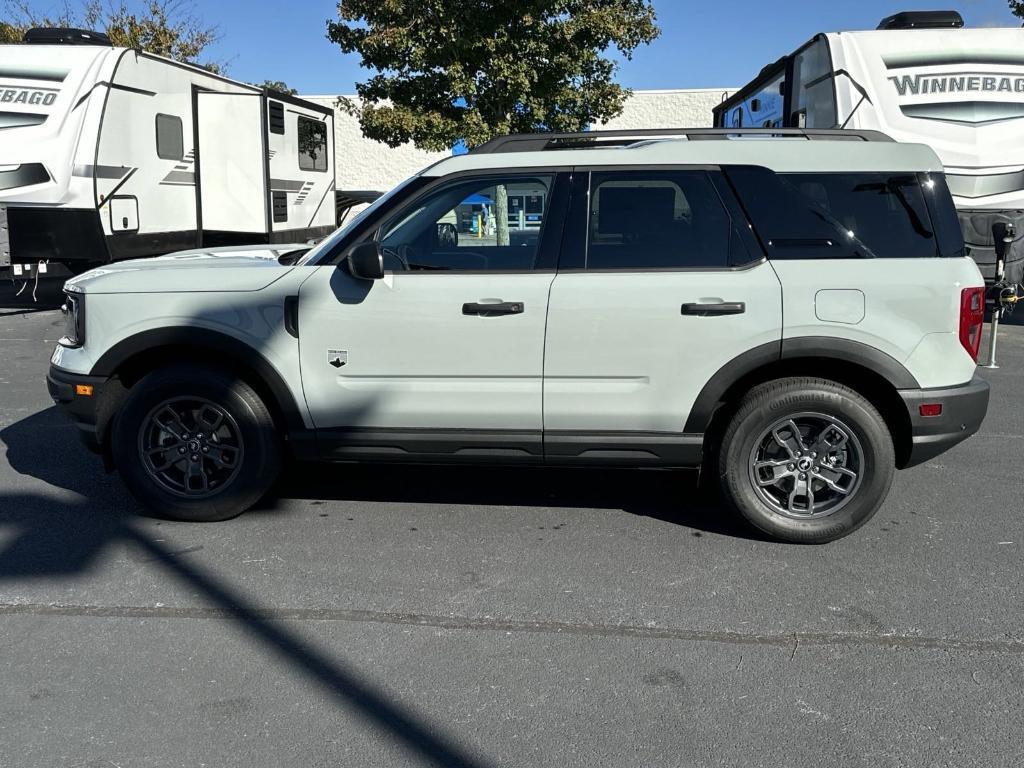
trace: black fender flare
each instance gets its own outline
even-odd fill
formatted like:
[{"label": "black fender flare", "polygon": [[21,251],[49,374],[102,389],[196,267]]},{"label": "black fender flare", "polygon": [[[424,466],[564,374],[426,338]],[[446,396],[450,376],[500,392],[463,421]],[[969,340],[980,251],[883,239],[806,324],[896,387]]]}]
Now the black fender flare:
[{"label": "black fender flare", "polygon": [[203,328],[174,326],[143,331],[121,340],[101,355],[90,372],[90,376],[110,378],[126,362],[145,352],[163,347],[191,347],[217,353],[227,361],[238,360],[252,370],[268,388],[290,432],[301,432],[307,429],[295,398],[282,377],[263,355],[246,343],[225,333]]},{"label": "black fender flare", "polygon": [[764,344],[746,351],[728,362],[705,384],[694,402],[683,432],[700,434],[707,431],[718,407],[726,394],[737,382],[761,368],[777,363],[805,358],[821,358],[837,360],[867,369],[883,378],[897,390],[919,388],[920,384],[904,365],[888,354],[864,343],[841,338],[815,336],[790,338]]}]

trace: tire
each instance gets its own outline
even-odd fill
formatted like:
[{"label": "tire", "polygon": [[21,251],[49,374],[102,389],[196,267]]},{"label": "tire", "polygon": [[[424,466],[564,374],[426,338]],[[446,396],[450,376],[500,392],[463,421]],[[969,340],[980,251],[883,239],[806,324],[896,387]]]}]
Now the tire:
[{"label": "tire", "polygon": [[270,413],[258,395],[248,384],[223,370],[198,366],[175,366],[151,372],[130,389],[112,429],[112,455],[116,466],[129,490],[148,510],[160,516],[181,521],[208,522],[225,520],[239,515],[258,501],[270,488],[280,472],[282,448]]},{"label": "tire", "polygon": [[815,378],[790,378],[771,381],[752,389],[742,400],[724,433],[718,458],[718,472],[724,497],[746,521],[776,540],[794,543],[818,544],[830,542],[852,533],[874,515],[888,494],[896,470],[892,436],[877,409],[856,391],[834,382]]}]

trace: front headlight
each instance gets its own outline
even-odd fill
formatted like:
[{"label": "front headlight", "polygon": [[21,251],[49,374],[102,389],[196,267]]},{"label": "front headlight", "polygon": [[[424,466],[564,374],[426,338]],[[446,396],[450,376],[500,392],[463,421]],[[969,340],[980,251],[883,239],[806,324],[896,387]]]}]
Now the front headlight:
[{"label": "front headlight", "polygon": [[58,343],[65,347],[76,348],[83,346],[85,338],[84,294],[80,293],[65,292],[65,301],[61,309],[65,319],[65,333]]}]

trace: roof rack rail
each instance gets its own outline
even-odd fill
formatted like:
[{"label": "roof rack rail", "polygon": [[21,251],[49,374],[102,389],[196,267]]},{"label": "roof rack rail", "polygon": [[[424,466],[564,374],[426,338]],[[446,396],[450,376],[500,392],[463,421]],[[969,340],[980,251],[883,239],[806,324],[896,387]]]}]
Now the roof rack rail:
[{"label": "roof rack rail", "polygon": [[685,138],[689,140],[726,140],[738,136],[796,138],[811,140],[844,140],[893,142],[892,138],[879,131],[843,129],[769,128],[668,128],[662,129],[611,130],[569,133],[514,134],[495,138],[470,150],[470,154],[485,154],[570,149],[580,149],[621,148],[635,143],[665,139]]}]

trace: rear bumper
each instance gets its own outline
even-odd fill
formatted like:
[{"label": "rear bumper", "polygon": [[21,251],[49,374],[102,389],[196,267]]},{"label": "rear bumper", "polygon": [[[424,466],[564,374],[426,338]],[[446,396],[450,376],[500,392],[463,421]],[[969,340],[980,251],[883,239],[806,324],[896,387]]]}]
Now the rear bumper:
[{"label": "rear bumper", "polygon": [[[109,380],[104,377],[97,377],[75,374],[51,364],[47,377],[47,387],[51,397],[71,418],[79,429],[80,435],[87,447],[96,452],[101,452],[101,441],[97,426],[99,419],[99,405],[102,401],[103,389]],[[92,395],[86,395],[79,392],[79,387],[92,387]]]},{"label": "rear bumper", "polygon": [[[911,426],[912,443],[909,457],[902,463],[901,468],[916,466],[938,456],[977,432],[984,420],[988,407],[990,387],[987,381],[975,375],[971,382],[956,387],[935,389],[901,390],[900,394],[907,408]],[[927,417],[921,415],[920,407],[926,404],[941,404],[942,412],[939,416]]]}]

